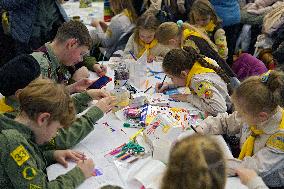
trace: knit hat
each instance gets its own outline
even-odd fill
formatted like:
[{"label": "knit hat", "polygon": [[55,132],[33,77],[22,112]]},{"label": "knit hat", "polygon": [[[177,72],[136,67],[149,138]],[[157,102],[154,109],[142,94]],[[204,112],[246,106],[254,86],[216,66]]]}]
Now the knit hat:
[{"label": "knit hat", "polygon": [[34,57],[30,55],[21,55],[14,58],[0,68],[0,76],[1,80],[0,85],[0,93],[4,96],[9,96],[14,95],[17,90],[26,87],[29,83],[35,79],[40,76],[41,72],[40,71],[40,67],[38,63]]}]

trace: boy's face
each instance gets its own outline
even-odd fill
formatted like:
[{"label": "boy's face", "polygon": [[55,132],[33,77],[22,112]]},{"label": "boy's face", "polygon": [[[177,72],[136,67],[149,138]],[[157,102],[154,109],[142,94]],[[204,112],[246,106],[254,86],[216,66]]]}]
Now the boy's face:
[{"label": "boy's face", "polygon": [[36,137],[36,143],[39,144],[43,144],[50,141],[52,138],[56,136],[58,129],[63,128],[59,121],[51,121],[51,122],[40,126],[38,132],[35,133]]},{"label": "boy's face", "polygon": [[72,40],[69,44],[67,41],[66,48],[62,62],[64,65],[68,66],[72,66],[78,63],[83,61],[83,57],[89,53],[89,50],[87,46],[79,46],[79,44],[77,42],[72,44]]},{"label": "boy's face", "polygon": [[152,42],[154,40],[155,36],[155,32],[156,31],[152,30],[139,29],[139,38],[144,42],[148,44]]},{"label": "boy's face", "polygon": [[179,38],[178,36],[174,38],[169,40],[168,44],[166,46],[170,49],[174,49],[179,48],[177,49],[181,48],[181,41],[180,36]]},{"label": "boy's face", "polygon": [[175,85],[183,87],[186,86],[186,77],[182,74],[179,76],[174,76],[170,74],[167,73],[166,75],[172,80],[173,84],[175,84]]}]

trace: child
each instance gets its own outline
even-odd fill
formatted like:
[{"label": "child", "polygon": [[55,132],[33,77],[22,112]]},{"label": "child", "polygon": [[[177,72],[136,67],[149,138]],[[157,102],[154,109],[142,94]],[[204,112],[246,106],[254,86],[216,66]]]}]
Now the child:
[{"label": "child", "polygon": [[195,189],[224,189],[226,179],[225,162],[224,155],[221,148],[219,146],[211,137],[206,137],[195,135],[186,138],[176,143],[172,149],[170,153],[169,162],[168,167],[165,174],[163,178],[162,185],[161,189],[188,189],[186,188]]},{"label": "child", "polygon": [[[176,143],[170,154],[168,167],[164,176],[161,189],[186,189],[190,188],[191,189],[224,189],[226,181],[226,168],[224,155],[220,147],[213,138],[195,135],[185,138],[177,143]],[[249,189],[268,189],[263,182],[253,171],[244,169],[238,169],[237,171],[240,178],[243,183],[248,186]]]},{"label": "child", "polygon": [[284,135],[283,131],[284,127],[284,112],[281,107],[283,104],[283,96],[284,76],[283,72],[271,71],[262,76],[253,76],[245,80],[234,92],[232,96],[232,100],[236,111],[233,114],[229,115],[225,113],[221,114],[216,117],[209,117],[201,123],[199,132],[202,132],[206,134],[221,134],[228,133],[233,135],[240,133],[241,152],[239,156],[239,161],[235,160],[230,161],[228,165],[230,167],[244,167],[254,169],[263,179],[269,187],[283,187],[284,157]]},{"label": "child", "polygon": [[225,112],[229,109],[231,105],[226,82],[228,82],[228,78],[224,71],[218,67],[207,61],[192,48],[190,47],[184,47],[184,49],[172,49],[165,57],[162,66],[164,71],[167,75],[172,80],[173,84],[164,83],[162,87],[160,82],[156,86],[156,90],[159,92],[163,92],[167,89],[179,86],[185,86],[189,88],[191,92],[189,95],[185,94],[173,95],[171,97],[177,100],[189,102],[201,110],[209,113],[213,115],[217,115],[218,113]]},{"label": "child", "polygon": [[199,53],[216,61],[221,68],[231,77],[235,77],[235,75],[223,58],[219,56],[217,48],[215,44],[209,39],[207,35],[195,27],[186,23],[178,22],[177,24],[173,22],[166,22],[161,24],[158,29],[156,33],[156,37],[159,43],[169,46],[171,48],[181,48],[185,46],[189,46],[194,48]]},{"label": "child", "polygon": [[[91,132],[94,128],[93,124],[98,120],[103,117],[104,113],[108,111],[113,107],[114,100],[112,96],[111,98],[108,93],[103,90],[96,90],[92,89],[82,93],[73,95],[72,99],[74,102],[77,114],[88,108],[88,103],[94,99],[99,101],[95,105],[88,110],[84,115],[76,119],[69,128],[60,129],[57,136],[47,145],[48,148],[57,149],[65,149],[70,148],[77,144]],[[0,100],[0,113],[12,119],[20,112],[19,106],[18,95],[21,90],[34,80],[40,77],[40,67],[35,59],[30,55],[21,55],[16,57],[0,68],[0,77],[4,82],[0,82],[0,93],[6,96]]]},{"label": "child", "polygon": [[222,28],[221,22],[217,15],[216,14],[214,9],[211,4],[208,0],[196,0],[192,5],[191,10],[189,14],[189,23],[201,28],[205,31],[211,40],[213,42],[214,42],[217,47],[219,55],[224,59],[227,59],[228,53],[227,43],[226,38],[225,32]]},{"label": "child", "polygon": [[[76,21],[70,21],[64,23],[58,30],[56,36],[52,42],[47,42],[44,46],[40,47],[37,51],[31,54],[37,61],[41,68],[41,72],[42,76],[53,80],[59,83],[63,83],[68,84],[71,78],[71,74],[68,68],[73,68],[77,64],[82,61],[89,52],[90,47],[92,42],[88,30],[84,24],[80,22]],[[78,81],[68,86],[70,93],[81,92],[87,89],[93,82],[85,78]],[[95,63],[97,61],[88,62],[88,63],[84,61],[84,65],[89,69],[94,71],[99,74],[103,71],[100,65]],[[105,67],[103,72],[106,72]]]},{"label": "child", "polygon": [[111,51],[112,51],[111,47],[117,43],[122,34],[128,32],[130,28],[134,27],[134,23],[136,19],[136,14],[134,9],[132,5],[132,1],[130,0],[110,0],[110,4],[111,8],[115,15],[111,20],[108,26],[105,22],[103,22],[95,20],[90,24],[95,27],[97,29],[90,33],[91,36],[94,41],[97,45],[97,46],[101,45],[101,47],[105,48],[105,55],[103,56],[110,57],[111,55]]},{"label": "child", "polygon": [[152,62],[154,60],[160,59],[166,55],[166,54],[169,50],[166,46],[159,44],[157,40],[155,38],[155,33],[157,29],[159,26],[159,22],[156,18],[152,13],[146,13],[137,19],[136,28],[135,32],[131,36],[128,41],[128,42],[124,51],[126,54],[133,53],[135,57],[139,58],[143,55],[146,50],[148,54],[148,62]]},{"label": "child", "polygon": [[[41,151],[38,146],[43,144],[55,136],[58,129],[69,126],[75,118],[75,111],[73,102],[68,92],[64,86],[55,83],[50,80],[37,79],[31,83],[19,93],[20,111],[19,115],[13,120],[8,118],[5,120],[5,115],[0,115],[2,117],[0,138],[1,146],[0,152],[1,156],[0,171],[0,184],[2,188],[73,188],[77,187],[87,178],[91,177],[93,172],[94,164],[91,159],[85,159],[84,155],[78,152],[71,150],[59,150]],[[55,162],[59,163],[66,167],[68,166],[66,159],[69,159],[77,162],[77,166],[67,173],[49,182],[46,173],[46,167]]]}]

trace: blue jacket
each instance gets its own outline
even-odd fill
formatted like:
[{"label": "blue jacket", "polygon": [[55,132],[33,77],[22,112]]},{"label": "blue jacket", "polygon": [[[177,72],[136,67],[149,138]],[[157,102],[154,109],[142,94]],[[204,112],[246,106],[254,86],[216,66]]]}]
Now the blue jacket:
[{"label": "blue jacket", "polygon": [[[23,43],[28,43],[32,34],[32,30],[33,22],[35,21],[37,13],[37,8],[38,0],[1,0],[0,3],[0,8],[7,10],[9,13],[10,25],[11,35],[14,39]],[[57,0],[55,0],[58,7],[65,21],[69,20],[64,10]]]},{"label": "blue jacket", "polygon": [[223,26],[229,26],[235,24],[240,23],[240,7],[238,1],[239,0],[210,0],[211,3],[214,7],[217,14],[223,21]]}]

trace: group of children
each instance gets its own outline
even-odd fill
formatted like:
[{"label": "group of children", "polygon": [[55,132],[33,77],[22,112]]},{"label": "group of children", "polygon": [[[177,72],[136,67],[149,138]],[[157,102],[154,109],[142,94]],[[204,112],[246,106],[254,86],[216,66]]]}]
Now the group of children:
[{"label": "group of children", "polygon": [[[75,69],[79,64],[84,65],[100,75],[107,72],[107,68],[98,64],[86,54],[91,47],[91,38],[95,39],[107,49],[111,47],[120,34],[136,23],[136,28],[125,48],[126,59],[130,55],[138,57],[147,52],[148,62],[163,60],[162,67],[167,76],[172,79],[172,83],[156,83],[156,92],[162,92],[175,87],[186,87],[190,89],[190,94],[179,94],[170,96],[176,100],[188,102],[211,115],[196,128],[198,135],[188,137],[178,142],[172,147],[167,170],[162,181],[161,189],[182,188],[224,188],[227,174],[239,176],[242,182],[250,188],[263,188],[284,186],[284,123],[283,119],[284,73],[276,71],[270,71],[263,75],[250,77],[234,88],[231,85],[231,78],[235,76],[225,60],[227,56],[226,37],[214,10],[209,1],[197,0],[192,4],[189,23],[177,22],[160,23],[152,12],[148,11],[135,21],[136,16],[130,1],[120,0],[110,0],[112,9],[116,15],[108,26],[104,22],[92,22],[99,32],[91,35],[82,23],[74,21],[66,22],[60,27],[54,40],[30,55],[19,55],[0,68],[0,93],[5,96],[0,101],[0,141],[3,146],[0,150],[0,186],[7,188],[75,188],[92,175],[94,163],[79,152],[68,150],[78,143],[93,130],[95,122],[114,106],[116,99],[104,90],[87,89],[94,81],[87,79],[86,69]],[[221,149],[208,134],[239,134],[241,151],[238,159],[226,160]],[[67,166],[66,158],[76,161],[77,165],[74,169],[50,182],[47,177],[46,166],[56,162]],[[75,114],[84,111],[91,100],[99,100],[82,116],[75,119]],[[70,93],[80,92],[71,97]]]}]

